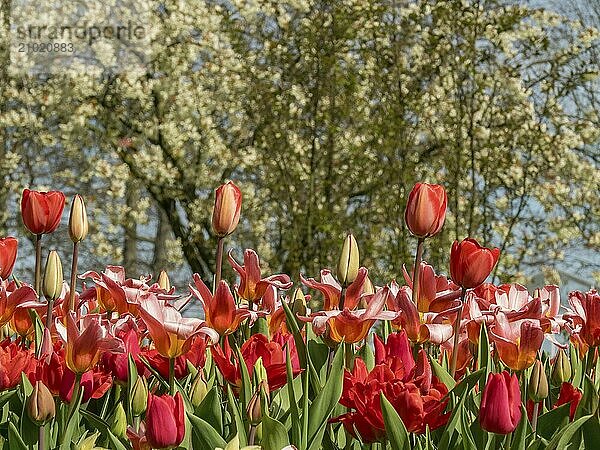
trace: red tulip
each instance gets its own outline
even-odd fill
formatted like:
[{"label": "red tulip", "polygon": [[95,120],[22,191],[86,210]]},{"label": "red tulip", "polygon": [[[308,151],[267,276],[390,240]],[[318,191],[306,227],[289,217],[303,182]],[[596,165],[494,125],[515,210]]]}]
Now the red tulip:
[{"label": "red tulip", "polygon": [[190,285],[190,290],[201,302],[205,316],[206,324],[215,330],[222,336],[235,332],[243,321],[247,318],[252,316],[256,319],[256,314],[246,307],[237,307],[227,281],[221,280],[218,285],[214,295],[204,283],[198,274],[193,274],[194,286]]},{"label": "red tulip", "polygon": [[352,411],[332,419],[331,422],[341,422],[349,433],[355,437],[360,437],[364,443],[380,441],[387,437],[380,403],[380,397],[383,393],[398,413],[409,432],[424,433],[427,428],[433,430],[445,424],[450,416],[443,413],[448,401],[444,398],[448,391],[445,385],[434,376],[424,351],[420,350],[417,362],[414,361],[405,333],[390,335],[386,344],[376,340],[377,356],[378,363],[370,373],[361,359],[356,359],[352,372],[346,371],[340,403]]},{"label": "red tulip", "polygon": [[176,448],[183,440],[185,433],[185,412],[182,395],[178,391],[174,397],[167,395],[158,396],[150,393],[148,397],[148,403],[146,415],[146,439],[151,448],[156,449]]},{"label": "red tulip", "polygon": [[21,372],[30,373],[35,369],[35,362],[32,352],[22,348],[18,342],[10,342],[10,338],[0,343],[0,391],[11,389],[21,382]]},{"label": "red tulip", "polygon": [[411,233],[417,237],[422,239],[433,236],[439,232],[444,224],[447,205],[447,196],[444,188],[440,185],[421,183],[417,183],[410,192],[405,211],[405,221],[407,226]]},{"label": "red tulip", "polygon": [[213,230],[218,237],[222,238],[232,233],[235,229],[239,222],[242,199],[242,195],[240,190],[233,182],[229,182],[220,186],[215,192],[215,201],[212,218],[212,224]]},{"label": "red tulip", "polygon": [[558,398],[553,408],[556,408],[562,405],[569,403],[570,405],[570,420],[573,420],[578,406],[583,396],[582,392],[578,389],[574,387],[571,383],[563,382],[560,389]]},{"label": "red tulip", "polygon": [[261,273],[259,257],[255,251],[251,249],[247,249],[244,253],[244,265],[240,265],[232,256],[232,251],[229,252],[228,257],[229,261],[233,268],[240,275],[240,284],[237,290],[240,297],[251,302],[256,302],[261,299],[268,287],[272,285],[279,289],[287,289],[291,288],[293,284],[290,280],[289,276],[285,274],[272,275],[265,278],[261,278]]},{"label": "red tulip", "polygon": [[5,280],[9,278],[12,272],[16,260],[18,243],[17,239],[13,237],[8,237],[4,238],[0,238],[0,278]]},{"label": "red tulip", "polygon": [[[458,299],[461,294],[459,287],[450,281],[444,275],[436,275],[433,267],[425,262],[421,262],[419,274],[419,283],[417,297],[417,307],[419,312],[440,312],[445,310],[454,305],[452,301]],[[413,288],[412,271],[410,275],[403,265],[403,274],[406,282],[410,288],[412,293]]]},{"label": "red tulip", "polygon": [[[286,361],[286,345],[290,352],[293,375],[294,377],[301,372],[298,356],[293,337],[290,333],[286,336],[274,335],[271,342],[265,335],[258,333],[251,336],[240,348],[242,357],[251,377],[256,362],[260,357],[267,373],[269,391],[273,391],[287,384]],[[225,379],[237,389],[241,386],[241,369],[237,356],[234,356],[227,339],[223,347],[217,346],[211,347],[213,359]]]},{"label": "red tulip", "polygon": [[474,288],[482,284],[489,275],[496,264],[499,257],[500,252],[498,248],[490,249],[480,246],[475,239],[467,238],[460,242],[455,241],[452,247],[450,257],[450,271],[452,280],[461,287],[467,289]]},{"label": "red tulip", "polygon": [[487,431],[502,434],[508,434],[514,431],[517,427],[521,419],[522,414],[521,409],[521,393],[518,380],[515,374],[511,376],[506,370],[501,373],[490,373],[482,395],[480,410],[480,423],[482,428]]},{"label": "red tulip", "polygon": [[[81,387],[83,391],[82,396],[82,404],[92,399],[102,398],[113,385],[112,375],[102,371],[99,367],[95,367],[94,369],[83,374],[80,381]],[[67,403],[71,401],[75,385],[76,377],[73,372],[65,368],[59,391],[60,398]]]},{"label": "red tulip", "polygon": [[9,292],[4,284],[0,284],[0,326],[3,326],[11,320],[18,309],[22,309],[28,316],[29,312],[28,310],[34,301],[36,304],[37,296],[34,290],[29,285],[24,285],[11,292]]},{"label": "red tulip", "polygon": [[41,192],[24,189],[21,202],[21,212],[24,225],[31,232],[36,235],[52,233],[59,226],[65,204],[65,195],[59,191]]}]

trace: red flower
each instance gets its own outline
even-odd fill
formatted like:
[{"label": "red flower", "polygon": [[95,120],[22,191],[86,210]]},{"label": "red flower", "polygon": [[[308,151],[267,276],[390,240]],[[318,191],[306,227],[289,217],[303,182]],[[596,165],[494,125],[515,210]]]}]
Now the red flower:
[{"label": "red flower", "polygon": [[0,392],[17,386],[21,380],[21,373],[24,372],[27,374],[31,372],[35,369],[35,361],[32,352],[24,348],[17,342],[10,342],[10,338],[0,343]]},{"label": "red flower", "polygon": [[334,422],[341,422],[349,433],[367,443],[383,440],[387,436],[380,404],[380,397],[383,393],[398,413],[409,432],[422,433],[428,428],[433,430],[445,424],[450,416],[443,413],[449,400],[443,398],[449,390],[432,373],[428,360],[423,350],[419,352],[418,360],[415,364],[405,333],[397,333],[389,336],[387,345],[376,339],[376,358],[377,364],[370,373],[361,359],[357,359],[352,372],[345,371],[343,391],[340,404],[354,410],[330,420]]},{"label": "red flower", "polygon": [[[25,285],[10,292],[8,290],[4,283],[0,283],[0,326],[4,325],[10,321],[17,310],[22,307],[25,312],[29,315],[29,311],[24,307],[30,307],[32,302],[37,302],[37,295],[31,286]],[[40,306],[45,304],[40,303]]]},{"label": "red flower", "polygon": [[12,272],[16,260],[18,243],[17,239],[13,237],[8,237],[4,238],[0,238],[0,278],[5,280],[9,278]]},{"label": "red flower", "polygon": [[167,395],[158,396],[150,393],[148,397],[148,403],[146,415],[146,439],[151,448],[156,449],[161,449],[177,447],[183,440],[185,433],[185,411],[181,394],[177,392],[174,397]]},{"label": "red flower", "polygon": [[58,191],[42,192],[24,189],[21,202],[21,212],[24,225],[33,234],[38,235],[51,233],[59,226],[65,204],[65,197],[63,193]]},{"label": "red flower", "polygon": [[[256,361],[261,358],[267,374],[269,390],[273,391],[287,384],[286,363],[286,345],[290,352],[292,367],[294,377],[301,372],[298,356],[293,337],[292,335],[280,336],[276,334],[270,342],[264,334],[254,334],[243,344],[240,350],[250,376],[252,375]],[[241,371],[238,359],[234,356],[227,340],[225,340],[224,350],[219,345],[211,348],[214,361],[225,379],[237,388],[241,387]]]},{"label": "red flower", "polygon": [[457,284],[465,289],[474,288],[482,284],[489,275],[496,264],[499,257],[500,252],[498,248],[490,249],[480,246],[475,239],[467,238],[460,242],[455,241],[451,248],[450,261],[450,271],[452,280]]},{"label": "red flower", "polygon": [[558,407],[565,404],[570,403],[570,418],[571,422],[574,419],[575,413],[583,395],[581,391],[573,386],[572,384],[567,382],[563,382],[560,389],[559,393],[559,397],[554,405],[554,409]]},{"label": "red flower", "polygon": [[129,370],[129,354],[133,357],[138,372],[143,373],[146,369],[144,365],[139,358],[140,351],[138,331],[132,328],[117,335],[123,341],[125,353],[111,353],[107,352],[102,355],[102,365],[107,373],[112,374],[116,381],[124,383],[128,382]]},{"label": "red flower", "polygon": [[513,373],[512,377],[506,370],[501,373],[490,373],[482,395],[482,399],[480,409],[480,423],[482,428],[487,431],[502,434],[507,434],[513,432],[517,427],[522,415],[521,408],[521,393],[517,377]]},{"label": "red flower", "polygon": [[[90,371],[84,373],[81,378],[81,386],[83,390],[82,399],[82,404],[92,399],[102,398],[112,386],[112,376],[97,367]],[[73,372],[65,368],[61,382],[59,393],[62,400],[67,403],[70,402],[73,394],[76,378]]]},{"label": "red flower", "polygon": [[213,230],[218,237],[222,238],[232,233],[235,229],[239,222],[242,199],[242,195],[240,190],[233,182],[229,182],[220,186],[215,192],[215,202],[212,217],[212,224]]},{"label": "red flower", "polygon": [[405,221],[408,228],[412,234],[421,239],[433,236],[439,232],[444,224],[447,205],[447,196],[444,188],[440,185],[421,183],[417,183],[410,192],[405,211]]},{"label": "red flower", "polygon": [[230,263],[235,271],[237,271],[240,277],[240,284],[237,290],[239,296],[244,299],[250,302],[256,302],[261,299],[268,287],[272,285],[280,289],[289,289],[293,284],[290,280],[289,276],[285,274],[272,275],[265,278],[261,278],[260,262],[258,256],[255,251],[251,249],[247,249],[244,253],[244,265],[240,265],[233,257],[230,250],[228,257]]}]

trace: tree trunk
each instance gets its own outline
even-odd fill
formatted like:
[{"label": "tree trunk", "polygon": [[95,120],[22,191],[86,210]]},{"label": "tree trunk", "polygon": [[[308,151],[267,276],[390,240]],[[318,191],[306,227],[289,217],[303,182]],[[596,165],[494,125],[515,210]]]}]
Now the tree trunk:
[{"label": "tree trunk", "polygon": [[127,182],[126,205],[128,209],[126,220],[124,224],[123,261],[123,265],[127,273],[132,277],[137,277],[138,273],[137,262],[138,257],[137,248],[137,224],[134,215],[131,211],[135,209],[139,201],[140,195],[138,184],[133,179]]}]

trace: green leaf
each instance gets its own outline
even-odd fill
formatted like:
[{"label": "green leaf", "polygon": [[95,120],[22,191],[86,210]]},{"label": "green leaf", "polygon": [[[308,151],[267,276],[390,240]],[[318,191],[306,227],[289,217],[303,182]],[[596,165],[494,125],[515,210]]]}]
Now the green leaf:
[{"label": "green leaf", "polygon": [[227,386],[228,403],[229,409],[232,415],[234,422],[235,428],[239,442],[241,448],[242,448],[248,445],[245,427],[244,422],[242,418],[241,413],[238,406],[240,404],[234,399],[233,392],[230,385]]},{"label": "green leaf", "polygon": [[282,423],[266,415],[264,415],[262,419],[262,436],[263,436],[261,444],[264,450],[280,450],[289,445],[289,440],[286,428]]},{"label": "green leaf", "polygon": [[291,443],[297,446],[299,446],[301,442],[301,426],[300,413],[294,389],[293,376],[293,372],[289,348],[286,347],[286,364],[287,386],[288,402],[289,400],[291,419]]},{"label": "green leaf", "polygon": [[309,408],[308,441],[307,447],[311,448],[313,444],[321,442],[327,421],[338,402],[341,396],[343,387],[343,346],[339,345],[334,357],[329,377],[323,388],[318,394],[312,403]]},{"label": "green leaf", "polygon": [[387,436],[392,449],[393,450],[409,450],[409,436],[405,426],[396,410],[394,409],[392,405],[382,393],[380,397],[381,407]]},{"label": "green leaf", "polygon": [[584,448],[589,449],[594,448],[600,441],[600,421],[598,416],[594,416],[583,425],[582,430],[584,442]]},{"label": "green leaf", "polygon": [[490,355],[489,342],[487,332],[487,327],[482,324],[480,332],[478,350],[478,366],[485,371],[485,375],[480,379],[480,391],[483,391],[487,377],[491,370],[492,364],[490,364]]},{"label": "green leaf", "polygon": [[205,397],[195,411],[195,415],[202,418],[206,421],[216,430],[222,435],[223,431],[222,414],[220,404],[220,400],[217,385],[207,392]]},{"label": "green leaf", "polygon": [[366,344],[360,349],[359,353],[365,363],[367,370],[371,371],[375,365],[375,356],[373,351],[370,345]]},{"label": "green leaf", "polygon": [[8,424],[8,440],[9,450],[28,450],[27,446],[22,439],[17,429],[12,420]]},{"label": "green leaf", "polygon": [[448,371],[447,371],[434,359],[430,357],[430,362],[433,369],[434,374],[445,384],[448,390],[452,390],[455,387],[456,383],[455,381]]},{"label": "green leaf", "polygon": [[560,449],[561,450],[567,448],[567,445],[571,442],[576,432],[593,416],[589,415],[580,418],[569,424],[568,426],[561,430],[558,430],[556,434],[552,439],[546,448],[546,450]]},{"label": "green leaf", "polygon": [[238,359],[240,369],[241,377],[241,381],[240,398],[242,405],[242,409],[246,410],[249,401],[250,401],[252,394],[252,385],[249,373],[249,370],[246,364],[240,349],[234,343],[236,356]]},{"label": "green leaf", "polygon": [[193,435],[192,439],[194,443],[194,448],[211,449],[220,448],[224,448],[227,443],[220,435],[218,431],[213,428],[209,423],[198,417],[193,414],[188,413],[188,417],[192,425],[193,431]]},{"label": "green leaf", "polygon": [[109,440],[111,444],[111,449],[116,450],[127,450],[127,447],[109,430],[107,430]]},{"label": "green leaf", "polygon": [[537,429],[536,430],[537,434],[549,440],[556,431],[556,430],[561,429],[569,422],[569,416],[570,404],[566,404],[551,410],[546,413],[541,415],[538,419]]},{"label": "green leaf", "polygon": [[511,450],[525,450],[526,446],[526,437],[528,433],[529,419],[528,421],[527,412],[524,406],[521,404],[522,416],[521,420],[518,426],[513,435]]}]

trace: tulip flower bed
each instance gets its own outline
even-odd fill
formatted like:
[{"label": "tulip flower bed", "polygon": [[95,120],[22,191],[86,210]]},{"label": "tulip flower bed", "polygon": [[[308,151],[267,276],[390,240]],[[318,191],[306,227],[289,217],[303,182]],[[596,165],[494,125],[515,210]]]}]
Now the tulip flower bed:
[{"label": "tulip flower bed", "polygon": [[[338,449],[538,449],[595,448],[600,437],[599,396],[600,295],[594,291],[569,293],[570,308],[561,314],[558,286],[542,286],[532,292],[517,284],[494,285],[485,282],[500,257],[498,249],[487,249],[471,238],[455,242],[449,253],[449,276],[440,275],[421,258],[427,243],[443,228],[447,199],[442,186],[417,184],[409,196],[404,220],[418,243],[413,269],[405,269],[402,282],[375,286],[360,263],[358,242],[350,234],[344,242],[336,272],[323,269],[318,280],[300,275],[300,285],[295,287],[287,274],[263,275],[256,252],[246,249],[241,262],[233,249],[224,258],[226,239],[238,225],[242,200],[240,190],[231,181],[216,190],[212,224],[216,239],[216,267],[213,281],[194,275],[188,289],[176,291],[165,272],[156,277],[127,278],[123,268],[109,265],[102,272],[78,271],[78,245],[89,233],[84,201],[79,195],[72,200],[68,229],[73,246],[70,282],[64,282],[61,258],[54,250],[45,257],[44,236],[58,229],[65,204],[63,193],[24,191],[21,204],[23,224],[36,238],[35,279],[26,281],[12,273],[17,253],[16,238],[0,239],[0,324],[3,336],[0,346],[0,442],[7,449],[133,449]],[[188,302],[200,302],[205,317],[184,318],[180,311]],[[222,280],[221,267],[225,259],[238,275],[236,280]],[[545,337],[557,350],[551,358],[540,350]],[[323,307],[312,311],[306,306],[310,296],[321,298]],[[551,336],[567,332],[571,342],[562,345]]]}]

